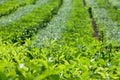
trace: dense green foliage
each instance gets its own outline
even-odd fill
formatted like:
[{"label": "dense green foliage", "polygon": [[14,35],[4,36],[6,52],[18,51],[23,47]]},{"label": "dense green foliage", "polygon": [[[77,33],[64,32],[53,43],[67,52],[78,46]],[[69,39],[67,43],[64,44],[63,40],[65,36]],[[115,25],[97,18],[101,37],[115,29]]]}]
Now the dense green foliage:
[{"label": "dense green foliage", "polygon": [[89,1],[91,0],[85,0],[88,2],[88,6],[91,7],[92,7],[94,16],[95,19],[97,24],[99,33],[103,35],[102,36],[105,43],[106,42],[113,45],[114,46],[120,46],[120,24],[119,26],[120,21],[119,18],[120,20],[119,12],[120,14],[119,6],[117,4],[111,5],[113,2],[119,3],[119,1],[115,0],[116,1],[110,0],[93,0]]},{"label": "dense green foliage", "polygon": [[7,40],[7,41],[10,40],[13,42],[19,42],[17,41],[21,42],[23,41],[24,43],[25,38],[29,38],[30,37],[35,33],[37,32],[37,30],[41,27],[39,26],[44,27],[45,25],[45,23],[51,19],[52,15],[54,15],[58,9],[60,4],[58,3],[60,3],[59,0],[54,1],[54,2],[51,0],[47,3],[49,4],[42,5],[41,7],[41,5],[33,10],[33,11],[25,16],[24,16],[19,20],[16,22],[10,23],[12,24],[5,25],[1,25],[0,29],[1,31],[0,36],[1,34],[1,36],[4,41]]},{"label": "dense green foliage", "polygon": [[[103,6],[105,3],[99,0],[96,0],[96,4],[93,0],[85,0],[87,4],[85,7],[82,0],[44,0],[44,1],[48,2],[43,5],[40,5],[36,7],[29,13],[23,16],[19,19],[8,24],[9,23],[3,24],[5,25],[0,24],[0,80],[88,80],[119,80],[120,78],[120,53],[119,48],[115,48],[116,44],[114,42],[118,41],[120,39],[114,39],[113,43],[110,39],[110,43],[107,39],[108,39],[106,35],[105,35],[107,31],[112,30],[112,29],[107,28],[110,26],[105,26],[106,23],[110,22],[112,20],[118,23],[116,20],[109,16],[113,14],[114,13],[109,13],[109,15],[104,14],[98,15],[99,14],[100,14],[99,10],[103,10],[104,12],[102,13],[106,13],[107,9],[109,11],[110,9]],[[99,41],[97,38],[93,37],[93,33],[94,31],[92,27],[89,11],[89,7],[93,7],[93,16],[95,19],[96,23],[98,27],[99,34],[100,36],[104,35],[103,41]],[[104,23],[103,22],[101,18],[105,18],[102,16],[108,17],[108,21]],[[118,30],[119,32],[119,26],[115,26]],[[28,2],[32,0],[26,0]],[[111,0],[111,4],[109,5],[112,5],[112,0]],[[35,1],[37,0],[33,0],[31,1]],[[5,3],[2,4],[6,4],[6,1]],[[100,33],[103,32],[103,34]],[[115,36],[114,33],[113,36]],[[38,0],[41,1],[43,0]]]},{"label": "dense green foliage", "polygon": [[33,4],[37,1],[35,0],[10,0],[4,3],[5,4],[0,5],[0,17],[3,16],[7,15],[19,8],[19,7],[30,4]]}]

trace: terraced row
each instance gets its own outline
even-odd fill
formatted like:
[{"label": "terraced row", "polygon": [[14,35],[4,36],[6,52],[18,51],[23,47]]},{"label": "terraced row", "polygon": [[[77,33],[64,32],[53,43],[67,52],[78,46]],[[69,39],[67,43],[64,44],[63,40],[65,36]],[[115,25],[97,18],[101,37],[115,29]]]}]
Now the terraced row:
[{"label": "terraced row", "polygon": [[[5,79],[17,79],[15,78],[22,79],[26,79],[24,80],[28,79],[30,80],[34,79],[39,80],[46,78],[51,74],[51,75],[54,74],[59,74],[58,72],[52,71],[53,70],[49,69],[51,71],[46,73],[48,74],[44,73],[44,72],[42,68],[42,66],[44,67],[43,63],[42,65],[41,62],[43,62],[41,58],[38,58],[38,60],[37,57],[39,57],[39,55],[43,55],[38,52],[39,54],[37,56],[37,54],[36,52],[32,54],[35,55],[36,55],[36,60],[35,60],[35,56],[34,57],[34,59],[31,59],[30,61],[30,56],[27,55],[31,55],[28,53],[27,54],[26,56],[26,50],[28,51],[28,47],[32,47],[33,46],[29,45],[29,41],[31,40],[27,39],[25,44],[22,47],[22,45],[18,47],[17,45],[16,47],[17,43],[16,43],[13,45],[8,43],[4,44],[1,43],[0,50],[0,57],[1,55],[0,63],[4,65],[1,66],[1,70],[0,71],[2,76],[5,76],[0,78]],[[71,11],[70,10],[69,8],[67,11],[67,8],[71,7],[72,1],[73,0],[69,1],[71,0],[65,0],[63,6],[61,8],[59,13],[57,14],[59,15],[54,18],[53,19],[50,24],[54,24],[52,23],[58,18],[59,21],[61,21],[62,17],[57,17],[60,16],[65,16],[70,13],[66,13]],[[25,65],[24,64],[28,66],[30,67],[31,71],[30,69],[30,73],[26,73],[27,68],[26,66],[25,72],[22,68],[21,65]],[[41,65],[40,67],[39,64],[34,65],[33,63],[36,61],[37,60],[38,63],[39,62],[39,60]],[[39,49],[40,48],[35,48],[34,47],[35,51],[38,51]],[[9,71],[11,72],[3,73],[7,70],[11,70]],[[34,73],[33,72],[32,74],[32,70],[38,71]],[[56,2],[50,2],[53,3],[58,2],[58,0],[54,1]],[[28,65],[32,65],[31,64],[35,67],[33,68],[31,68],[33,67]],[[41,68],[40,74],[39,71],[38,69],[40,69]],[[11,69],[10,69],[10,65],[13,68]],[[60,25],[63,25],[61,24],[57,23]],[[10,50],[10,54],[8,54],[9,52]],[[45,66],[46,68],[47,66],[47,65]],[[39,67],[40,68],[36,67],[39,66]],[[4,68],[7,67],[7,69]],[[4,58],[7,57],[9,58]],[[56,23],[55,25],[57,25]],[[29,64],[28,62],[29,60]],[[15,68],[16,66],[16,70]],[[56,11],[55,12],[56,14]],[[28,61],[25,61],[26,60]],[[5,75],[6,74],[8,75]]]},{"label": "terraced row", "polygon": [[37,3],[34,5],[27,5],[24,7],[22,7],[17,10],[13,13],[8,16],[2,17],[0,20],[0,25],[4,25],[4,26],[14,23],[12,22],[17,22],[19,20],[23,17],[32,12],[34,9],[39,7],[45,4],[47,4],[48,0],[43,0],[45,1],[39,0],[35,2]]},{"label": "terraced row", "polygon": [[112,44],[112,46],[114,46],[119,47],[120,45],[119,46],[120,42],[120,30],[119,21],[119,17],[117,17],[115,16],[119,16],[119,10],[114,9],[114,7],[109,4],[108,3],[107,1],[103,0],[102,1],[100,0],[94,1],[96,0],[90,0],[92,1],[86,0],[88,4],[89,7],[92,7],[93,14],[97,24],[99,33],[102,37],[103,38],[103,42],[105,42],[105,44]]},{"label": "terraced row", "polygon": [[[115,72],[119,72],[119,68],[118,66],[119,62],[117,62],[118,56],[119,56],[119,52],[115,51],[112,49],[111,48],[105,49],[106,46],[109,46],[109,44],[104,44],[103,42],[99,41],[96,40],[93,36],[93,31],[90,17],[89,16],[88,7],[84,7],[82,1],[76,0],[75,0],[72,2],[73,4],[69,17],[65,23],[62,22],[64,22],[63,17],[62,21],[59,21],[59,16],[63,14],[57,15],[59,23],[56,23],[56,17],[54,18],[53,19],[54,22],[51,21],[50,26],[48,23],[48,30],[47,28],[42,31],[38,34],[33,42],[33,44],[35,40],[35,44],[31,46],[30,45],[32,44],[29,39],[27,45],[28,46],[30,50],[34,52],[35,51],[35,54],[31,53],[29,53],[29,54],[33,60],[35,58],[39,59],[39,58],[43,60],[46,65],[47,65],[46,69],[42,75],[44,75],[48,76],[47,79],[53,79],[55,75],[59,80],[59,78],[63,80],[65,79],[70,80],[77,80],[81,79],[85,80],[90,79],[119,79],[119,73],[114,74],[114,70]],[[53,72],[54,73],[47,74],[47,73],[49,70]],[[62,23],[58,28],[56,24],[59,24]],[[34,48],[36,48],[36,45],[38,49],[36,52]],[[39,56],[36,57],[35,55],[39,55]],[[55,74],[54,70],[57,71]],[[55,66],[56,67],[52,68],[51,67]],[[52,66],[50,67],[48,67],[48,66]],[[117,68],[116,69],[116,70],[113,69]],[[40,55],[39,54],[40,51]]]},{"label": "terraced row", "polygon": [[[38,0],[11,0],[4,2],[4,4],[0,5],[0,17],[2,17],[10,14],[15,11],[19,8],[23,6],[31,4],[36,4],[34,3]],[[2,0],[2,2],[3,2],[3,1]]]},{"label": "terraced row", "polygon": [[69,15],[71,11],[72,6],[70,5],[72,5],[72,1],[66,1],[68,0],[64,1],[64,3],[60,10],[59,11],[55,17],[54,15],[54,18],[50,21],[51,22],[47,24],[47,27],[42,29],[38,31],[37,35],[33,36],[33,41],[32,41],[36,47],[41,47],[39,46],[43,45],[44,42],[50,44],[52,40],[59,40],[61,37],[60,32],[61,34],[61,32],[65,27],[66,22],[69,18]]},{"label": "terraced row", "polygon": [[39,28],[44,27],[46,22],[50,21],[50,20],[55,13],[56,15],[56,13],[58,10],[61,4],[61,0],[57,0],[53,2],[52,0],[49,0],[47,4],[41,6],[41,5],[38,6],[31,11],[31,13],[29,13],[26,15],[22,17],[22,18],[15,22],[11,22],[10,24],[0,25],[0,29],[1,31],[0,36],[1,34],[1,39],[4,41],[9,41],[10,39],[10,43],[12,41],[13,43],[18,41],[19,42],[25,42],[23,41],[27,38],[29,38],[35,33],[36,33]]},{"label": "terraced row", "polygon": [[[40,5],[35,7],[29,12],[16,21],[15,21],[15,17],[12,21],[5,25],[0,25],[0,35],[2,40],[0,44],[0,78],[4,80],[10,79],[35,80],[81,80],[79,79],[84,80],[91,79],[89,80],[100,79],[106,80],[113,79],[119,79],[120,73],[120,68],[119,70],[120,65],[120,61],[119,56],[120,56],[120,52],[115,50],[110,46],[108,46],[110,44],[104,44],[104,42],[100,41],[99,41],[93,37],[93,32],[92,25],[89,13],[88,11],[89,7],[87,6],[85,7],[82,0],[50,0],[48,1],[46,0],[44,4],[45,5]],[[93,1],[92,5],[95,4],[94,9],[92,8],[94,15],[97,15],[95,18],[97,24],[101,17],[101,15],[97,16],[101,13],[97,10],[97,12],[93,11],[99,8],[95,6],[97,5],[97,3],[92,0],[90,0],[91,2],[87,0],[89,4]],[[106,15],[107,11],[104,9],[105,12],[102,12]],[[8,40],[12,40],[13,44],[12,44],[8,42],[12,42]],[[24,42],[24,44],[20,45],[21,42]],[[109,23],[110,21],[112,19],[109,19]],[[5,41],[7,42],[3,43],[1,43]],[[106,48],[107,45],[109,48]],[[21,14],[23,14],[22,11]]]}]

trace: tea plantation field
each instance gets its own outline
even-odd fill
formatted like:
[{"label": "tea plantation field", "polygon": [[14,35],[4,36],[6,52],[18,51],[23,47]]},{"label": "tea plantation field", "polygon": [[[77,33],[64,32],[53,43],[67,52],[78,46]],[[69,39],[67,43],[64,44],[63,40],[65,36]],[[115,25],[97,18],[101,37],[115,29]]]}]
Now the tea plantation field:
[{"label": "tea plantation field", "polygon": [[0,0],[0,80],[120,80],[120,0]]}]

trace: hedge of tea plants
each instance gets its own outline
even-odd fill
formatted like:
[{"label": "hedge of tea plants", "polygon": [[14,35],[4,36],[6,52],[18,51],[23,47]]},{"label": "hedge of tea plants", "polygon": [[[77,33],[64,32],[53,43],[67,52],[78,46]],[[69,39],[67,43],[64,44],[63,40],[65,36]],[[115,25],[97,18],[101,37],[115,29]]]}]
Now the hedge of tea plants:
[{"label": "hedge of tea plants", "polygon": [[[107,11],[106,8],[103,8],[102,5],[97,3],[101,0],[97,0],[95,3],[94,0],[85,0],[87,4],[86,6],[84,5],[83,0],[44,0],[46,2],[41,1],[43,0],[39,0],[40,1],[33,5],[37,5],[36,7],[32,8],[30,12],[16,20],[16,21],[11,19],[11,22],[10,22],[6,20],[6,23],[2,23],[2,17],[0,20],[0,75],[0,79],[3,80],[88,80],[119,80],[120,78],[120,51],[118,45],[116,49],[116,47],[115,42],[110,40],[110,43],[107,39],[106,32],[109,32],[109,30],[113,30],[108,28],[110,26],[104,26],[104,25],[112,20],[115,21],[108,15],[106,15]],[[99,35],[102,36],[103,36],[103,41],[98,39],[93,36],[94,31],[92,23],[90,16],[89,9],[91,7],[92,7],[93,17],[95,20],[97,27]],[[108,18],[108,21],[105,22],[101,20],[105,17],[104,16]],[[103,11],[104,15],[101,15],[99,11]],[[16,11],[11,14],[13,14],[17,15]],[[40,5],[37,4],[43,3],[44,4]],[[110,38],[112,38],[117,35],[112,35],[114,36]],[[101,35],[101,31],[102,32],[104,33]],[[112,14],[114,13],[110,13],[110,15]],[[8,15],[8,17],[10,16],[12,15]],[[22,14],[22,12],[19,13]],[[105,27],[104,29],[102,28]]]}]

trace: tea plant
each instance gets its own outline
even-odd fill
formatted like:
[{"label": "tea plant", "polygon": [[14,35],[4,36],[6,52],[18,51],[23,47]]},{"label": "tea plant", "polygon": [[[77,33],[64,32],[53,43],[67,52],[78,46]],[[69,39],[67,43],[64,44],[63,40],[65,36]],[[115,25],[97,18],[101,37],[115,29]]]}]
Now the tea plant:
[{"label": "tea plant", "polygon": [[[95,79],[102,80],[119,80],[120,78],[120,61],[119,56],[120,58],[120,53],[119,49],[116,50],[113,46],[107,42],[101,41],[93,37],[93,30],[91,22],[90,15],[88,10],[92,3],[88,2],[90,0],[86,0],[88,6],[84,6],[82,0],[50,0],[43,5],[42,5],[35,7],[31,12],[26,15],[21,17],[18,21],[14,22],[14,21],[8,25],[5,26],[1,25],[0,30],[0,37],[1,35],[0,42],[0,80],[88,80],[97,80]],[[98,23],[100,23],[101,18],[106,17],[107,17],[107,13],[106,9],[102,8],[99,8],[100,4],[98,4],[93,1],[95,3],[92,6],[94,13],[94,17],[98,25]],[[103,9],[104,16],[100,14],[99,10],[102,11]],[[112,18],[109,18],[109,19],[106,23],[110,22]],[[104,31],[106,30],[101,30],[104,28],[97,28],[100,30]],[[12,39],[17,40],[12,42],[11,41]],[[21,45],[21,42],[25,42],[23,43]],[[107,28],[106,26],[106,29],[111,30]],[[98,27],[102,27],[104,26],[100,26]],[[97,14],[99,13],[100,15]],[[101,20],[102,23],[104,24]]]},{"label": "tea plant", "polygon": [[26,5],[35,3],[36,0],[21,0],[23,1],[19,0],[10,0],[5,3],[1,5],[0,6],[0,17],[7,15],[18,9],[20,7]]},{"label": "tea plant", "polygon": [[[6,26],[2,25],[1,24],[1,28],[0,26],[1,30],[3,30],[0,35],[1,35],[3,40],[8,40],[9,42],[9,40],[13,42],[13,43],[19,41],[21,42],[25,40],[25,38],[30,38],[35,32],[36,34],[36,31],[40,28],[45,26],[44,23],[48,22],[52,17],[52,15],[56,14],[56,13],[59,8],[61,4],[60,5],[60,0],[57,0],[53,2],[52,0],[47,3],[49,4],[43,5],[41,7],[41,5],[33,10],[33,11],[25,16],[22,17],[19,21],[15,22],[14,22],[11,24]],[[3,35],[5,36],[2,36]]]},{"label": "tea plant", "polygon": [[[120,42],[120,37],[119,33],[120,31],[118,19],[114,17],[114,18],[113,20],[113,15],[116,16],[119,14],[119,11],[115,10],[112,5],[110,8],[109,6],[111,5],[105,0],[96,0],[98,1],[92,0],[95,2],[91,3],[90,1],[86,1],[90,4],[87,5],[93,7],[92,10],[93,10],[94,18],[95,18],[99,33],[103,39],[105,43],[112,44],[112,46],[119,46]],[[116,13],[113,12],[115,11]],[[95,4],[97,5],[94,5]]]}]

